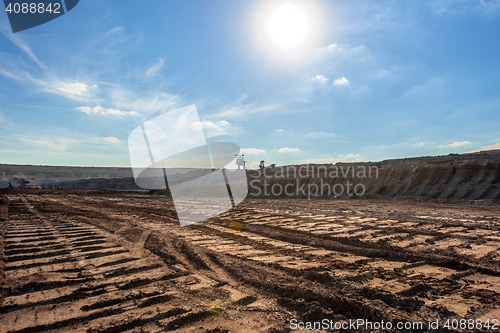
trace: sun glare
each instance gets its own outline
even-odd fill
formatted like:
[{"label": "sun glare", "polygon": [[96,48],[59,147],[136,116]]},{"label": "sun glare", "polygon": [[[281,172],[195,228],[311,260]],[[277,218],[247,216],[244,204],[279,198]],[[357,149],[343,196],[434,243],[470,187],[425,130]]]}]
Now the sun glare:
[{"label": "sun glare", "polygon": [[273,10],[268,18],[267,25],[267,30],[269,37],[274,44],[280,48],[286,49],[290,49],[298,47],[305,42],[309,28],[308,25],[308,18],[304,9],[294,4],[282,4]]}]

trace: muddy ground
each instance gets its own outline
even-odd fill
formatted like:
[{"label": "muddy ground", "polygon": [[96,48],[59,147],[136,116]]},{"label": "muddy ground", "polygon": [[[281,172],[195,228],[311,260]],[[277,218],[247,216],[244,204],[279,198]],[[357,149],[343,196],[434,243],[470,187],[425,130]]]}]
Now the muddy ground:
[{"label": "muddy ground", "polygon": [[[408,199],[247,199],[235,209],[208,221],[180,228],[172,202],[168,197],[140,192],[83,191],[54,192],[17,191],[5,195],[0,213],[0,274],[2,289],[0,304],[1,332],[276,332],[293,331],[289,321],[312,322],[327,319],[334,321],[362,319],[378,322],[423,322],[439,320],[439,331],[496,331],[493,321],[500,318],[500,204],[496,201],[459,201]],[[444,329],[445,321],[457,319],[490,321],[490,328]],[[414,328],[407,331],[429,331]]]}]

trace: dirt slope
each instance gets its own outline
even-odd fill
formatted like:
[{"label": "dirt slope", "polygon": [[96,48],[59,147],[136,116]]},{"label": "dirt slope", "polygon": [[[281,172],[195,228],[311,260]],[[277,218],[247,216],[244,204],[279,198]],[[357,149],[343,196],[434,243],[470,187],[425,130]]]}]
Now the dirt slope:
[{"label": "dirt slope", "polygon": [[[458,155],[452,154],[445,156],[398,159],[363,163],[342,163],[323,165],[307,165],[278,166],[274,168],[266,168],[265,173],[257,170],[248,170],[250,196],[261,197],[322,197],[358,195],[380,195],[389,197],[408,196],[423,196],[433,198],[458,199],[500,199],[500,149],[482,152]],[[135,190],[139,189],[131,176],[131,168],[90,168],[0,165],[0,169],[5,179],[16,176],[37,179],[47,186],[53,185],[68,189],[112,189]]]},{"label": "dirt slope", "polygon": [[390,160],[374,163],[362,163],[350,164],[295,166],[268,168],[264,172],[256,171],[249,172],[250,196],[302,197],[354,195],[380,195],[389,197],[408,196],[423,196],[433,198],[458,199],[500,199],[500,150],[474,154],[456,155],[395,160]]},{"label": "dirt slope", "polygon": [[8,181],[17,186],[13,178],[25,178],[30,180],[32,184],[37,185],[46,184],[50,186],[55,183],[67,181],[94,179],[117,178],[132,178],[132,170],[128,167],[82,167],[60,166],[19,165],[5,164],[0,164],[0,188],[8,187]]}]

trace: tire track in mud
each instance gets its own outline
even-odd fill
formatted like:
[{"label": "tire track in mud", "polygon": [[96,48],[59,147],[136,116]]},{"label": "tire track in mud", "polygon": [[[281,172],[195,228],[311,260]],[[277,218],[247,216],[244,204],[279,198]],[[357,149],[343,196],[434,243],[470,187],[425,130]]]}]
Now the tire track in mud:
[{"label": "tire track in mud", "polygon": [[[382,214],[376,209],[350,209],[325,207],[325,202],[310,202],[311,209],[307,212],[293,210],[287,200],[253,201],[209,221],[182,228],[174,222],[175,210],[162,198],[121,194],[124,202],[102,197],[65,196],[29,197],[32,208],[50,215],[62,225],[42,226],[34,224],[12,225],[12,239],[17,241],[8,250],[10,255],[21,260],[22,251],[31,249],[30,256],[38,256],[37,246],[48,243],[58,247],[63,233],[82,236],[73,243],[99,253],[112,242],[131,243],[134,255],[144,248],[158,256],[171,271],[167,277],[159,275],[128,283],[118,289],[115,275],[132,276],[141,271],[140,258],[132,258],[126,253],[116,254],[119,258],[104,262],[92,277],[116,281],[96,284],[77,280],[90,277],[82,275],[56,288],[67,291],[55,297],[56,303],[72,302],[92,313],[81,315],[78,323],[91,321],[93,328],[88,331],[124,330],[126,325],[110,318],[122,318],[127,312],[132,328],[162,322],[163,327],[190,325],[196,326],[198,321],[216,314],[219,310],[173,308],[165,309],[165,313],[177,313],[172,325],[160,314],[140,315],[140,304],[148,305],[147,299],[166,306],[176,300],[170,293],[156,294],[157,290],[147,288],[152,284],[193,278],[190,283],[203,280],[213,287],[239,296],[240,303],[265,297],[273,299],[281,306],[274,310],[291,318],[290,311],[302,319],[348,318],[416,320],[494,316],[499,306],[500,280],[495,276],[498,266],[497,258],[491,258],[492,266],[487,269],[472,264],[483,258],[471,253],[462,266],[453,261],[455,252],[446,249],[438,251],[433,250],[435,244],[444,241],[452,244],[469,242],[473,251],[476,246],[496,246],[495,239],[491,238],[486,245],[473,233],[487,230],[490,238],[495,236],[497,220],[488,220],[481,226],[475,221],[454,215],[441,219],[417,212],[400,215]],[[72,263],[51,261],[51,270],[74,274],[82,271]],[[36,269],[48,267],[39,256],[25,261],[40,264],[29,268],[25,275],[36,274]],[[21,242],[39,232],[45,237],[56,237],[31,243]],[[120,312],[122,301],[130,296],[135,308]],[[103,300],[101,292],[114,285],[116,295]],[[239,221],[244,229],[237,233],[227,227],[229,222]],[[255,291],[254,296],[240,293],[242,284]],[[75,286],[90,284],[90,288],[73,294]],[[38,294],[40,306],[47,306],[52,302]],[[111,241],[102,235],[103,231],[115,233]],[[93,303],[84,305],[78,297],[93,299]],[[170,292],[174,294],[183,288],[177,285]],[[157,264],[150,264],[150,271],[158,270]],[[31,308],[19,300],[18,307]],[[74,229],[62,230],[70,222]],[[94,240],[92,232],[104,238]],[[104,313],[102,317],[92,317],[95,313]],[[67,250],[63,246],[54,251]],[[3,309],[14,309],[10,304]]]},{"label": "tire track in mud", "polygon": [[[229,307],[234,303],[229,292],[214,292],[213,287],[217,282],[188,270],[180,263],[169,267],[159,258],[125,246],[127,242],[120,242],[118,238],[92,225],[78,221],[78,214],[74,217],[66,212],[59,214],[43,214],[36,208],[43,200],[33,197],[17,196],[14,201],[8,221],[5,249],[7,253],[5,301],[0,310],[2,321],[0,332],[66,332],[70,330],[93,332],[123,332],[139,327],[152,332],[192,325],[218,315],[220,311],[213,305]],[[194,298],[193,293],[201,293],[202,297]],[[190,305],[191,298],[195,305]]]},{"label": "tire track in mud", "polygon": [[[353,316],[367,316],[372,319],[395,319],[389,308],[381,302],[371,305],[370,301],[353,294],[349,296],[355,300],[350,300],[336,296],[340,290],[340,286],[333,290],[323,287],[318,291],[314,291],[304,286],[298,287],[296,279],[311,283],[312,279],[302,279],[301,275],[297,269],[298,260],[283,256],[275,258],[276,253],[268,248],[264,250],[257,250],[251,246],[228,240],[224,237],[217,237],[214,227],[200,231],[192,228],[183,228],[172,226],[168,233],[161,233],[156,222],[152,222],[144,227],[156,231],[149,236],[145,244],[146,248],[152,251],[170,265],[182,263],[186,266],[198,269],[205,270],[204,274],[209,276],[223,284],[227,283],[234,286],[242,282],[278,297],[278,301],[287,307],[303,312],[310,308],[309,304],[296,305],[290,297],[298,298],[305,297],[307,303],[311,303],[311,295],[329,295],[324,297],[323,303],[329,303],[332,308],[339,314]],[[267,267],[268,276],[263,277],[261,264],[265,265],[284,258],[289,259],[290,270],[296,272],[273,270]],[[223,264],[227,259],[222,259],[228,252],[239,258],[244,259],[244,263]],[[309,260],[302,260],[300,269],[311,265]],[[282,287],[276,287],[281,284],[269,284],[269,281],[281,281]],[[398,319],[409,319],[410,315],[398,315]],[[303,250],[315,251],[315,248],[302,246]],[[243,267],[243,269],[232,270],[229,266]],[[246,274],[253,271],[261,273],[258,274]],[[262,285],[256,281],[267,281]],[[316,315],[328,313],[319,311]],[[113,217],[121,215],[114,212]],[[289,295],[284,298],[278,295]],[[120,217],[126,220],[126,215]],[[256,279],[258,275],[263,279]],[[110,211],[109,208],[101,211]],[[248,279],[249,275],[255,277]]]},{"label": "tire track in mud", "polygon": [[[271,223],[248,224],[244,227],[246,231],[262,236],[266,236],[286,243],[307,245],[313,243],[315,248],[336,251],[337,255],[350,254],[372,258],[383,258],[388,261],[397,262],[421,262],[447,268],[455,268],[464,270],[471,269],[475,269],[488,274],[499,276],[500,272],[496,269],[491,267],[487,267],[476,262],[468,262],[453,256],[433,252],[431,253],[409,250],[384,242],[377,241],[375,242],[369,239],[360,239],[356,237],[338,237],[335,232],[330,231],[332,223],[326,222],[311,223],[303,220],[302,224],[307,227],[297,227],[289,224],[281,225],[280,219],[273,219]],[[218,219],[222,222],[216,223],[220,225],[228,224],[222,219]],[[385,235],[393,235],[398,233],[393,233],[384,232]],[[296,223],[301,224],[300,219],[296,219]],[[366,227],[360,227],[359,230],[366,230]],[[375,232],[382,228],[374,227]],[[428,234],[431,232],[425,232],[422,234]],[[409,234],[411,231],[404,230]],[[335,221],[339,222],[336,217]]]},{"label": "tire track in mud", "polygon": [[[496,278],[498,264],[492,268],[474,266],[472,262],[464,263],[445,253],[422,252],[417,248],[409,250],[376,240],[378,232],[393,238],[405,233],[396,243],[406,240],[414,234],[446,239],[435,227],[436,221],[425,216],[411,216],[414,222],[402,221],[400,226],[396,220],[354,216],[347,214],[336,215],[291,213],[285,214],[275,210],[243,207],[207,222],[182,229],[171,224],[169,234],[159,233],[156,238],[169,239],[173,243],[184,240],[184,250],[163,245],[156,246],[166,248],[165,253],[186,252],[185,248],[202,249],[208,254],[203,258],[191,254],[186,256],[194,267],[214,270],[213,264],[217,264],[224,272],[234,280],[242,282],[274,295],[285,306],[303,313],[311,312],[308,303],[316,304],[313,297],[297,303],[290,297],[279,297],[285,290],[296,299],[306,295],[329,294],[324,290],[317,292],[304,287],[304,283],[314,283],[330,290],[331,295],[348,293],[351,299],[367,304],[375,301],[369,310],[347,306],[335,308],[337,314],[348,317],[359,314],[377,313],[378,317],[393,318],[395,312],[402,318],[407,318],[411,312],[418,318],[439,318],[477,316],[496,310],[492,305],[483,306],[475,300],[466,300],[464,288],[471,284],[471,277],[482,283]],[[118,212],[126,208],[111,203],[94,200],[101,212],[108,212],[114,216],[126,219],[127,214]],[[344,303],[332,296],[323,301],[318,313],[328,313],[328,304]],[[146,229],[160,231],[164,224],[154,220],[140,223]],[[227,228],[227,224],[233,220],[242,221],[244,232],[236,233]],[[459,220],[447,219],[442,221],[442,228],[459,227]],[[284,289],[271,281],[283,281],[282,274],[288,275],[288,287]],[[461,241],[476,240],[478,236],[463,234],[455,237]],[[415,226],[423,223],[433,225],[434,229],[422,230]],[[353,236],[358,232],[364,232],[364,240]],[[262,267],[266,267],[269,276],[264,276]],[[78,198],[78,203],[82,204],[85,200]],[[234,270],[233,266],[246,268]],[[450,297],[455,298],[450,307]],[[479,290],[472,289],[472,295]],[[420,244],[418,238],[414,244]],[[426,246],[432,243],[422,242]]]}]

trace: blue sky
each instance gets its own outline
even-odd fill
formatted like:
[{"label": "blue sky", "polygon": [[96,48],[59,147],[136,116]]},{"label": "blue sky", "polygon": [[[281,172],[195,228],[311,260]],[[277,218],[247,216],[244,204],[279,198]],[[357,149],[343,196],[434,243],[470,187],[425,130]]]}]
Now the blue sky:
[{"label": "blue sky", "polygon": [[[208,140],[235,142],[242,148],[250,165],[263,159],[270,163],[285,164],[305,162],[371,161],[393,158],[449,154],[500,148],[500,1],[451,0],[429,1],[192,1],[188,2],[155,0],[127,1],[82,0],[71,12],[43,25],[15,34],[11,32],[6,13],[0,12],[0,162],[21,164],[119,166],[130,166],[127,144],[128,135],[140,124],[162,113],[196,103]],[[292,47],[285,47],[272,37],[273,15],[289,4],[300,12],[300,22],[291,22],[291,28],[304,24],[302,39]]]}]

